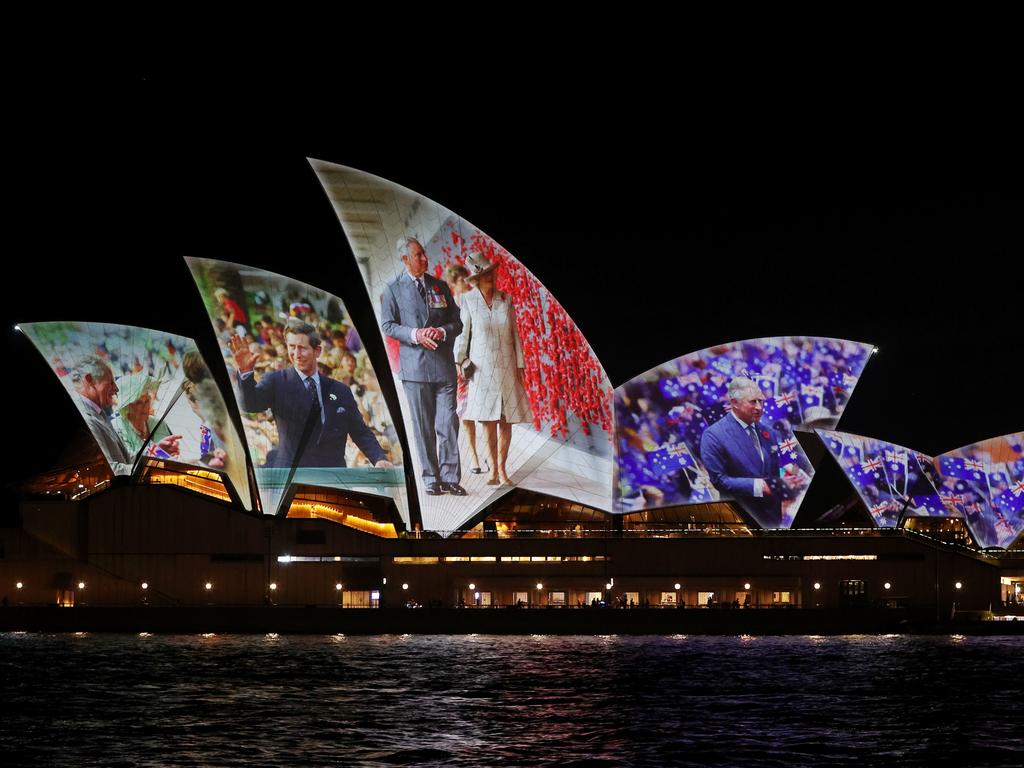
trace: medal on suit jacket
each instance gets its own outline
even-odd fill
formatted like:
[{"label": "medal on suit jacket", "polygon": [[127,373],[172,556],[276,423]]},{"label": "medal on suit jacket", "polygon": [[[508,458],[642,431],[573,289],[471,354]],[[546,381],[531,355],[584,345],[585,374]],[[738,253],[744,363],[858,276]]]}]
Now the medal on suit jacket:
[{"label": "medal on suit jacket", "polygon": [[448,305],[447,299],[441,290],[441,289],[435,286],[431,286],[428,291],[428,300],[427,304],[429,309],[445,309]]}]

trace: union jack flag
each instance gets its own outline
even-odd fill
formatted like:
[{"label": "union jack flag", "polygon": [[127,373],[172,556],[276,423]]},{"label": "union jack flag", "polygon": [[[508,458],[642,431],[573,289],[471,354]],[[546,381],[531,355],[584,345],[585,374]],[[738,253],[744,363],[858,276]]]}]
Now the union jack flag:
[{"label": "union jack flag", "polygon": [[969,470],[981,471],[984,470],[984,465],[979,461],[972,459],[964,459],[964,467]]},{"label": "union jack flag", "polygon": [[798,441],[794,438],[789,438],[779,444],[779,449],[780,453],[785,453],[796,450],[798,445]]},{"label": "union jack flag", "polygon": [[860,471],[865,474],[877,471],[882,468],[882,461],[877,458],[865,462],[860,466]]},{"label": "union jack flag", "polygon": [[896,464],[906,464],[907,460],[907,455],[903,452],[899,452],[892,450],[885,450],[884,454],[886,461]]},{"label": "union jack flag", "polygon": [[797,399],[797,395],[796,391],[792,391],[775,396],[774,400],[777,406],[790,405],[794,403]]},{"label": "union jack flag", "polygon": [[944,504],[951,506],[959,505],[963,505],[964,501],[964,497],[957,494],[949,494],[940,496]]}]

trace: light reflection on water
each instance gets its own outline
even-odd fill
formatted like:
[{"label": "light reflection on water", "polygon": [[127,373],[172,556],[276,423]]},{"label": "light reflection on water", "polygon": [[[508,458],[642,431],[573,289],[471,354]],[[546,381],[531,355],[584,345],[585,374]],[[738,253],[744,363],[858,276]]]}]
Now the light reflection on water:
[{"label": "light reflection on water", "polygon": [[0,664],[5,710],[0,743],[5,766],[37,764],[271,766],[285,763],[367,765],[477,765],[504,762],[532,765],[801,765],[827,763],[857,765],[1024,765],[1019,709],[1024,669],[1024,640],[1018,637],[908,636],[791,637],[463,636],[76,635],[0,633]]}]

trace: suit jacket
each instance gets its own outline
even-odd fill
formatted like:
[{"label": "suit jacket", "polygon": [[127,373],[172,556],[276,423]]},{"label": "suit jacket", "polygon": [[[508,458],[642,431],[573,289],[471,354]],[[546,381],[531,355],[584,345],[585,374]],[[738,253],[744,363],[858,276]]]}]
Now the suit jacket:
[{"label": "suit jacket", "polygon": [[[454,360],[454,342],[463,329],[460,312],[446,283],[426,274],[423,277],[427,294],[427,302],[423,300],[411,276],[405,271],[385,287],[381,305],[381,327],[384,335],[399,340],[400,378],[404,381],[456,384],[456,370]],[[445,330],[445,339],[439,342],[436,351],[415,343],[414,330],[425,327],[437,327]]]},{"label": "suit jacket", "polygon": [[320,400],[324,407],[325,421],[321,424],[319,413],[313,416],[313,426],[304,447],[300,444],[313,410],[311,399],[300,375],[293,367],[262,376],[257,383],[254,375],[239,376],[240,407],[247,412],[258,412],[270,409],[274,417],[280,443],[270,466],[289,467],[296,465],[306,467],[345,467],[345,446],[349,435],[372,464],[387,457],[373,433],[366,425],[358,409],[350,387],[333,379],[320,376]]},{"label": "suit jacket", "polygon": [[[766,527],[777,527],[781,525],[781,489],[779,477],[778,435],[772,428],[758,422],[754,426],[764,459],[762,464],[762,459],[748,435],[733,416],[728,413],[704,431],[700,445],[701,460],[709,473],[712,484],[725,495],[733,498],[750,513],[758,523]],[[772,495],[759,498],[754,496],[754,483],[756,479],[766,480]]]},{"label": "suit jacket", "polygon": [[115,475],[130,475],[135,457],[129,454],[120,437],[107,419],[92,402],[80,394],[76,392],[76,397],[79,401],[78,406],[92,435],[97,442]]}]

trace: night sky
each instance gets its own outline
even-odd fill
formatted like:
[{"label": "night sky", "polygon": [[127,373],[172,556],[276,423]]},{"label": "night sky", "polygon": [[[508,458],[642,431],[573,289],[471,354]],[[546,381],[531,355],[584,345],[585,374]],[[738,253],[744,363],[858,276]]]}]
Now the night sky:
[{"label": "night sky", "polygon": [[[754,117],[718,125],[691,104],[692,119],[681,123],[671,110],[548,98],[544,103],[462,104],[454,97],[377,100],[346,89],[291,88],[220,81],[179,81],[143,74],[62,85],[26,84],[12,96],[16,139],[7,161],[14,198],[8,209],[6,298],[4,309],[4,399],[15,420],[8,428],[9,482],[51,466],[82,422],[63,389],[27,339],[12,330],[17,321],[82,320],[136,324],[192,336],[210,361],[218,359],[211,329],[182,255],[231,260],[288,274],[342,296],[359,325],[378,371],[386,370],[382,343],[341,227],[305,157],[349,165],[398,182],[450,208],[496,239],[540,278],[576,320],[616,385],[669,358],[721,342],[770,335],[825,335],[875,343],[881,350],[869,364],[839,427],[934,454],[1024,427],[1017,372],[1021,353],[1024,210],[1011,164],[993,164],[984,149],[937,152],[938,140],[810,126],[762,128]],[[395,403],[390,376],[380,381]]]}]

